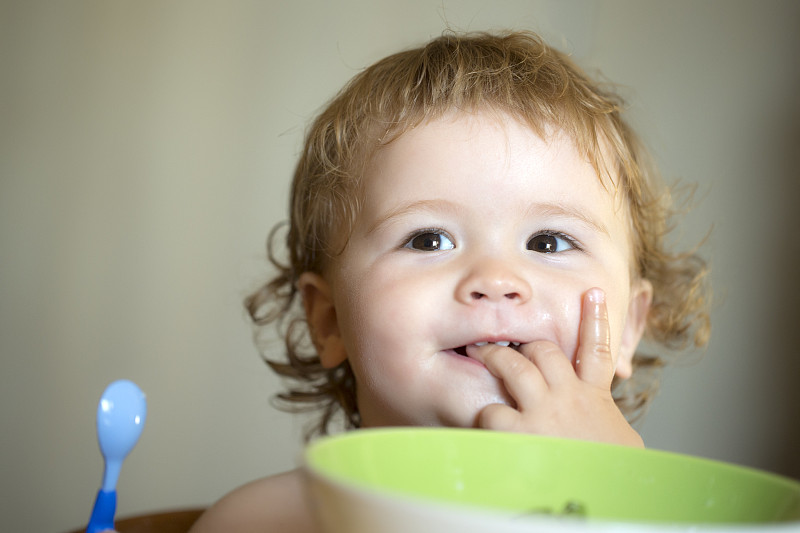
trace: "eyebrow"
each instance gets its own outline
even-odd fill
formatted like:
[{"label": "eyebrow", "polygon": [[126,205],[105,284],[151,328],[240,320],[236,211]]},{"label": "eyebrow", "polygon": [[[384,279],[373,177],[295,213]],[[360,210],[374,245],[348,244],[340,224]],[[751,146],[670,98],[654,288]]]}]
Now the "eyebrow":
[{"label": "eyebrow", "polygon": [[[535,203],[529,205],[526,211],[527,216],[539,216],[574,219],[588,227],[607,236],[610,235],[607,226],[584,211],[571,206],[560,203],[547,202]],[[368,229],[365,234],[369,235],[392,221],[409,213],[426,212],[453,214],[461,210],[458,204],[442,199],[436,200],[421,200],[400,206],[379,217]]]},{"label": "eyebrow", "polygon": [[561,218],[568,218],[575,219],[598,232],[602,233],[609,237],[609,231],[605,224],[589,215],[584,211],[571,206],[558,203],[534,203],[529,206],[528,212],[532,214]]},{"label": "eyebrow", "polygon": [[366,233],[368,235],[376,231],[392,221],[409,213],[425,212],[442,213],[442,212],[450,214],[460,211],[458,205],[447,200],[420,200],[409,204],[400,206],[379,217],[368,229]]}]

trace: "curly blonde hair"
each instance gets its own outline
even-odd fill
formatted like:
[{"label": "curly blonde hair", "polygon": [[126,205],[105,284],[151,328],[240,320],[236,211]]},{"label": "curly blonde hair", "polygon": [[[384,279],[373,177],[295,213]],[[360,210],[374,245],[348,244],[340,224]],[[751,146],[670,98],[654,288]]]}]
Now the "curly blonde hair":
[{"label": "curly blonde hair", "polygon": [[[285,245],[289,262],[281,260],[275,248],[281,227],[276,227],[269,236],[268,257],[279,273],[245,300],[257,332],[266,325],[277,325],[285,340],[286,358],[279,360],[263,355],[273,370],[296,383],[278,395],[279,406],[291,410],[321,409],[321,416],[306,437],[327,433],[336,412],[343,412],[346,427],[360,427],[353,372],[346,361],[334,369],[323,368],[311,344],[296,284],[302,272],[324,273],[329,261],[344,249],[360,204],[362,170],[374,152],[413,127],[453,111],[493,110],[510,115],[543,136],[552,126],[567,133],[601,176],[617,176],[615,186],[628,202],[633,238],[633,276],[650,280],[655,291],[644,338],[670,351],[705,345],[710,331],[708,272],[705,262],[693,251],[679,254],[668,250],[665,239],[673,213],[669,189],[662,184],[639,140],[622,117],[623,102],[615,93],[592,80],[564,54],[548,46],[537,35],[526,32],[455,34],[449,32],[422,47],[391,55],[357,74],[322,111],[307,132],[304,148],[294,175]],[[631,379],[614,383],[613,392],[621,411],[632,421],[643,412],[658,388],[658,369],[669,361],[668,354],[648,355],[636,352]]]}]

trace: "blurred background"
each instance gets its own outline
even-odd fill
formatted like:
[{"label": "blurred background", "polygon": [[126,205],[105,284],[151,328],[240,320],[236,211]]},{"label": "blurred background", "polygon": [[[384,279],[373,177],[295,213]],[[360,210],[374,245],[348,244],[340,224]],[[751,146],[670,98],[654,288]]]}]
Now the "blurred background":
[{"label": "blurred background", "polygon": [[347,79],[380,57],[435,37],[445,30],[532,29],[573,55],[580,64],[620,84],[631,105],[631,117],[654,152],[666,177],[698,184],[697,208],[685,219],[677,238],[693,244],[715,226],[704,252],[711,263],[716,294],[712,341],[706,353],[668,371],[655,405],[640,428],[648,446],[744,464],[800,478],[800,360],[796,329],[800,323],[798,147],[800,143],[800,3],[793,1],[547,1],[543,0],[265,1],[0,1],[0,382],[1,428],[0,515],[7,531],[58,532],[85,525],[103,472],[93,424],[98,398],[108,383],[121,377],[135,380],[147,394],[150,411],[142,439],[124,465],[119,485],[119,515],[207,504],[248,480],[294,467],[299,453],[304,420],[274,410],[269,399],[281,386],[259,358],[240,302],[268,273],[263,244],[270,228],[285,217],[287,188],[306,124]]}]

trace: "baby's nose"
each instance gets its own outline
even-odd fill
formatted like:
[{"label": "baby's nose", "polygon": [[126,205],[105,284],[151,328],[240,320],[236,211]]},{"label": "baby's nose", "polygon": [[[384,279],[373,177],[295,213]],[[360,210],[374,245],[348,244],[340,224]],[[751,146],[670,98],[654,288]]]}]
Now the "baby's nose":
[{"label": "baby's nose", "polygon": [[483,261],[473,267],[464,277],[459,284],[456,291],[456,299],[462,303],[470,305],[480,302],[485,303],[496,303],[523,304],[531,298],[531,288],[529,283],[523,278],[517,274],[512,266],[498,261]]}]

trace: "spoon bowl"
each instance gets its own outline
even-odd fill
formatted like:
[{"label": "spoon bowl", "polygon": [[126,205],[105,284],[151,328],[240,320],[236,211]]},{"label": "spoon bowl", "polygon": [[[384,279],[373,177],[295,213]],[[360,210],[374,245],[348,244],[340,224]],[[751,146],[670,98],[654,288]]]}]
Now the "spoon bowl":
[{"label": "spoon bowl", "polygon": [[127,380],[121,380],[111,383],[105,390],[97,407],[97,434],[99,446],[105,461],[104,475],[101,488],[98,492],[86,532],[95,533],[114,529],[114,516],[116,509],[116,486],[123,461],[138,442],[146,420],[147,408],[145,396],[136,384]]},{"label": "spoon bowl", "polygon": [[112,383],[106,388],[100,400],[97,411],[97,432],[100,449],[105,461],[105,469],[102,488],[107,492],[115,489],[122,463],[137,443],[145,423],[147,411],[146,397],[136,384],[127,380],[120,380]]}]

